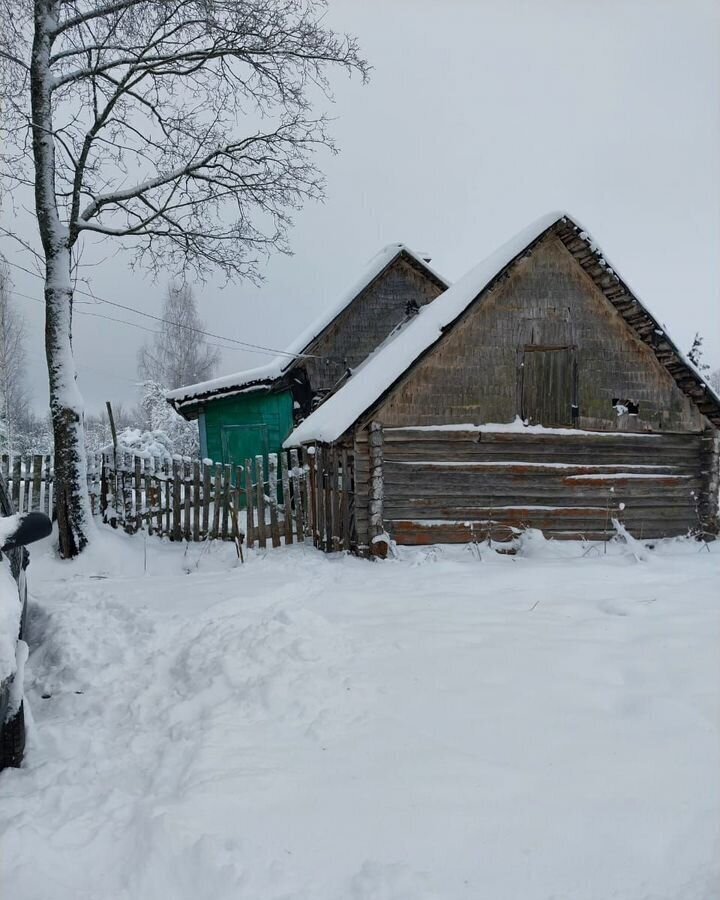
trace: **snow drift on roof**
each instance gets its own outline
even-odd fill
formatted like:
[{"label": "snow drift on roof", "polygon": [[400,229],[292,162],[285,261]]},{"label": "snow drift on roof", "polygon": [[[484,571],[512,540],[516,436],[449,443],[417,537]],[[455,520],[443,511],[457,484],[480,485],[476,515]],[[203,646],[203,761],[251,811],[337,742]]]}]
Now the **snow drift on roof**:
[{"label": "snow drift on roof", "polygon": [[330,443],[338,439],[413,362],[440,337],[443,329],[458,317],[489,283],[498,274],[519,254],[557,221],[567,216],[561,212],[554,212],[543,217],[526,228],[480,263],[431,303],[425,306],[392,342],[386,344],[358,367],[345,385],[326,401],[291,433],[284,446],[289,447],[315,441]]},{"label": "snow drift on roof", "polygon": [[280,377],[307,348],[362,291],[366,288],[402,253],[407,254],[441,283],[447,287],[447,281],[429,266],[425,259],[401,243],[390,243],[371,258],[358,278],[343,294],[336,303],[330,306],[280,354],[264,366],[238,372],[196,384],[178,388],[167,393],[166,398],[171,401],[183,402],[205,394],[236,391],[256,385],[261,387]]}]

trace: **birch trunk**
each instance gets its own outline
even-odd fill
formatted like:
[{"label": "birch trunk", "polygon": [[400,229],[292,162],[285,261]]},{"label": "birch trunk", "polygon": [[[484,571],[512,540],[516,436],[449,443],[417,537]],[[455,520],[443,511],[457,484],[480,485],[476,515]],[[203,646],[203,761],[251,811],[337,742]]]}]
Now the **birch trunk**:
[{"label": "birch trunk", "polygon": [[50,66],[53,29],[56,25],[59,6],[58,0],[35,0],[35,30],[31,62],[31,83],[33,150],[35,173],[35,200],[38,225],[46,262],[45,283],[46,323],[45,338],[55,453],[55,496],[60,553],[65,558],[77,555],[87,543],[90,523],[82,417],[82,402],[76,382],[76,375],[72,353],[72,317],[71,240],[69,229],[60,219],[56,201],[55,178],[55,161]]}]

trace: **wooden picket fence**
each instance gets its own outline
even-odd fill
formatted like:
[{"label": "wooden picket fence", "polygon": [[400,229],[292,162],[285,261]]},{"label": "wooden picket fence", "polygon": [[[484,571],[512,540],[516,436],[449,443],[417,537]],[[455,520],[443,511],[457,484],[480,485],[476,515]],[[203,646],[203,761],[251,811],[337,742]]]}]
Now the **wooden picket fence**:
[{"label": "wooden picket fence", "polygon": [[[144,457],[124,452],[88,454],[88,486],[93,514],[112,526],[133,533],[141,530],[177,541],[232,540],[250,547],[274,548],[311,539],[315,546],[325,551],[354,549],[352,473],[346,452],[318,449],[309,452],[294,450],[247,459],[242,467],[181,458]],[[54,508],[54,473],[51,455],[1,456],[1,467],[16,511],[42,510],[51,516]]]}]

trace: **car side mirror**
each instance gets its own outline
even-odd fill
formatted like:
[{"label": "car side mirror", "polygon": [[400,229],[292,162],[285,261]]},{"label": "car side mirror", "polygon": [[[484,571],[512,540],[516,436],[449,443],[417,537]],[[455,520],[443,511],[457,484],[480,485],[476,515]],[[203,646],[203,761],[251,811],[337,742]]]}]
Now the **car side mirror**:
[{"label": "car side mirror", "polygon": [[28,545],[48,536],[52,530],[52,523],[49,517],[40,511],[33,511],[18,517],[19,521],[14,531],[5,537],[5,541],[1,549],[7,551]]}]

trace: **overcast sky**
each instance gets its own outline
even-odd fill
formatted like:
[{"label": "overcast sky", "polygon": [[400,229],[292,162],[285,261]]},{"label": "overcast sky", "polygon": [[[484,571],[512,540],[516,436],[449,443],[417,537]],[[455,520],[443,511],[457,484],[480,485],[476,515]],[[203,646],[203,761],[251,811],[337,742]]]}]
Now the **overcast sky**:
[{"label": "overcast sky", "polygon": [[[369,0],[330,0],[329,19],[338,30],[354,32],[374,69],[369,86],[335,73],[334,133],[342,153],[318,159],[327,177],[327,200],[298,214],[290,238],[295,255],[271,259],[262,287],[214,282],[196,286],[201,313],[209,331],[280,349],[355,280],[369,257],[386,243],[401,241],[432,255],[433,266],[452,281],[535,218],[555,209],[568,211],[594,235],[615,267],[685,350],[697,329],[705,336],[706,361],[720,367],[720,199],[718,171],[720,156],[720,4],[713,0]],[[136,352],[147,334],[129,325],[78,314],[74,331],[80,383],[89,410],[99,409],[105,400],[135,402]],[[164,287],[131,270],[120,254],[88,272],[96,295],[158,313]],[[28,327],[32,387],[38,409],[47,404],[42,305],[18,296]],[[220,375],[269,361],[268,354],[224,351]],[[17,292],[41,298],[41,282],[13,269]],[[81,309],[148,324],[144,319],[101,305]],[[14,246],[2,245],[11,262],[24,262]],[[24,219],[17,228],[33,228]]]}]

